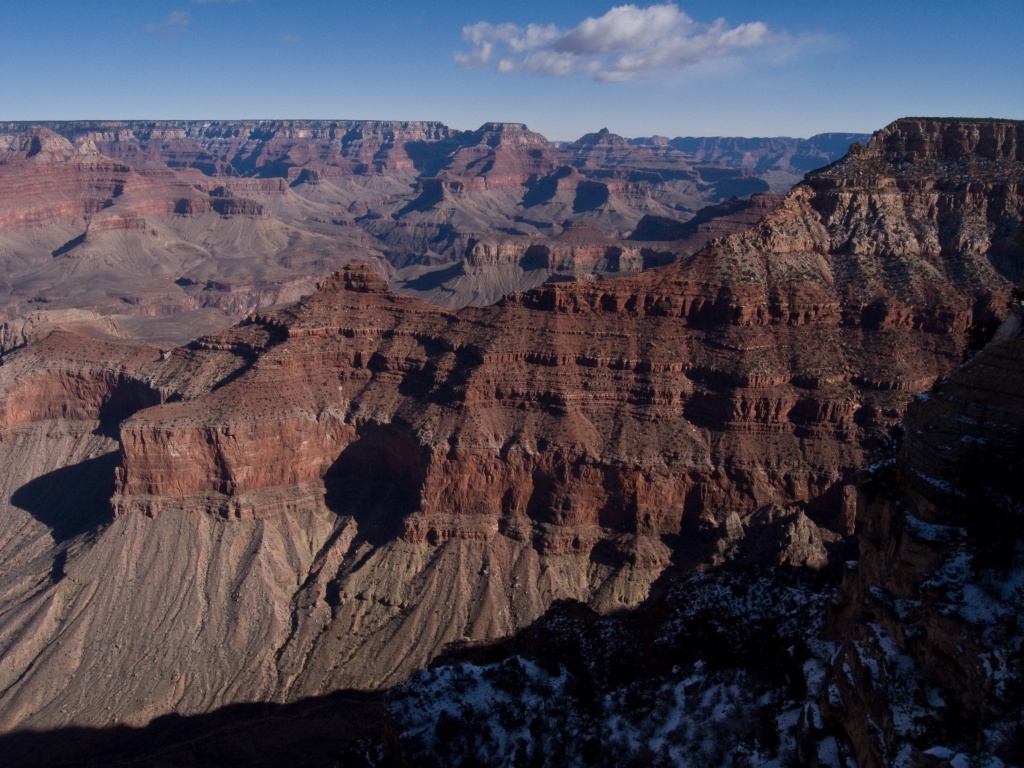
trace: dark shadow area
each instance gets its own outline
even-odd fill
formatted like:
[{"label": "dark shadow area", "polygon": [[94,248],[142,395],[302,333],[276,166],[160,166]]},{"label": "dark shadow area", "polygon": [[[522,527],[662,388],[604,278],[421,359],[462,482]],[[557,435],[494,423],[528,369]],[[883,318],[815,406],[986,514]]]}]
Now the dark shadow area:
[{"label": "dark shadow area", "polygon": [[671,251],[659,251],[648,248],[641,249],[641,254],[643,269],[646,270],[666,265],[674,262],[678,259],[678,255]]},{"label": "dark shadow area", "polygon": [[28,158],[34,157],[42,151],[42,142],[39,136],[33,136],[30,143],[29,149],[26,156]]},{"label": "dark shadow area", "polygon": [[592,563],[612,568],[619,568],[628,563],[628,559],[623,552],[618,549],[613,542],[607,539],[601,539],[595,543],[589,554],[589,559]]},{"label": "dark shadow area", "polygon": [[694,392],[683,404],[683,411],[684,417],[687,421],[700,428],[718,432],[724,431],[732,411],[732,400],[728,394]]},{"label": "dark shadow area", "polygon": [[683,222],[669,217],[646,214],[638,223],[635,229],[627,239],[631,241],[654,242],[668,242],[685,238],[695,234],[700,222],[695,222],[696,218]]},{"label": "dark shadow area", "polygon": [[52,257],[56,258],[65,255],[85,242],[87,233],[83,232],[82,234],[70,240],[52,252]]},{"label": "dark shadow area", "polygon": [[460,145],[457,140],[450,139],[437,141],[406,141],[403,146],[406,153],[419,174],[427,176],[434,175],[443,168],[450,153],[456,150]]},{"label": "dark shadow area", "polygon": [[[119,457],[118,452],[112,451],[107,454],[56,470],[34,479],[17,489],[11,497],[11,504],[26,511],[51,529],[54,539],[59,543],[107,524],[113,519],[109,500],[114,491],[115,478],[114,473]],[[63,572],[63,566],[55,561],[54,572]]]},{"label": "dark shadow area", "polygon": [[354,518],[358,524],[359,536],[375,546],[379,546],[401,535],[403,519],[419,508],[421,491],[425,478],[427,457],[413,434],[398,424],[381,424],[370,422],[360,426],[360,437],[343,450],[324,477],[326,507],[338,514]]},{"label": "dark shadow area", "polygon": [[562,166],[553,172],[536,180],[525,193],[521,203],[524,208],[528,208],[551,201],[557,192],[559,180],[572,174],[572,169],[568,166]]},{"label": "dark shadow area", "polygon": [[551,251],[549,247],[545,245],[538,244],[529,246],[520,260],[520,267],[527,271],[551,268]]},{"label": "dark shadow area", "polygon": [[409,290],[426,291],[441,287],[448,281],[465,274],[464,263],[460,261],[444,268],[430,271],[413,278],[402,280],[401,285]]},{"label": "dark shadow area", "polygon": [[748,197],[754,194],[771,192],[768,183],[756,177],[750,176],[744,178],[726,179],[714,184],[715,197],[719,200],[726,200],[733,197]]},{"label": "dark shadow area", "polygon": [[471,377],[483,361],[482,353],[474,346],[463,346],[454,352],[455,360],[445,379],[437,384],[433,397],[435,402],[442,405],[453,405],[464,401],[468,384]]},{"label": "dark shadow area", "polygon": [[56,584],[66,576],[65,567],[67,560],[67,550],[61,550],[56,553],[52,564],[50,577],[52,582]]},{"label": "dark shadow area", "polygon": [[[255,150],[245,153],[250,144],[247,143],[233,155],[229,162],[230,167],[236,175],[245,176],[250,174],[256,169],[264,149],[265,145],[261,143],[257,144]],[[255,141],[260,141],[254,135]]]},{"label": "dark shadow area", "polygon": [[579,213],[586,212],[595,210],[608,201],[609,197],[609,190],[607,185],[597,182],[583,181],[577,186],[576,193],[573,203],[573,213]]},{"label": "dark shadow area", "polygon": [[393,217],[399,218],[411,212],[424,212],[432,209],[444,200],[444,181],[436,178],[421,178],[420,183],[420,194],[404,206]]},{"label": "dark shadow area", "polygon": [[147,383],[120,375],[112,386],[108,395],[100,407],[98,416],[100,424],[96,432],[115,439],[119,438],[121,421],[141,410],[160,404],[163,400],[160,392]]},{"label": "dark shadow area", "polygon": [[532,220],[520,215],[516,215],[512,220],[517,223],[526,224],[539,230],[553,230],[555,225],[551,222],[547,222],[538,220]]},{"label": "dark shadow area", "polygon": [[166,715],[141,728],[118,726],[107,728],[72,727],[48,731],[22,731],[0,736],[0,753],[5,768],[55,768],[93,766],[199,767],[258,766],[302,766],[317,767],[369,765],[364,755],[383,744],[384,760],[380,765],[399,765],[391,755],[398,753],[394,729],[387,712],[384,692],[372,693],[342,691],[289,704],[258,703],[230,705],[210,713],[192,716]]},{"label": "dark shadow area", "polygon": [[890,312],[887,301],[883,298],[879,298],[870,303],[862,309],[860,317],[860,326],[867,330],[877,331],[882,329],[887,318]]}]

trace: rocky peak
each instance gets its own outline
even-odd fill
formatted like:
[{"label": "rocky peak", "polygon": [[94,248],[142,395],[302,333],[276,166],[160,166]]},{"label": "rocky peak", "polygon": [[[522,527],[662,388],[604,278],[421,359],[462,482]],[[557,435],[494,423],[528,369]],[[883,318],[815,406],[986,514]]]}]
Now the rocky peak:
[{"label": "rocky peak", "polygon": [[470,143],[484,144],[492,148],[512,146],[542,146],[546,147],[550,144],[545,137],[528,129],[527,125],[519,123],[488,122],[470,134]]},{"label": "rocky peak", "polygon": [[328,283],[341,284],[345,290],[363,293],[384,293],[388,291],[387,280],[375,272],[368,262],[352,262],[328,279]]},{"label": "rocky peak", "polygon": [[637,146],[670,147],[670,139],[667,137],[658,135],[654,135],[649,137],[641,137],[627,140],[630,145]]},{"label": "rocky peak", "polygon": [[1012,185],[1004,190],[1013,195],[1024,177],[1024,122],[1003,120],[973,120],[926,118],[900,119],[874,134],[866,145],[854,144],[847,156],[826,167],[808,174],[806,181],[814,186],[835,184],[848,189],[859,187],[881,189],[894,182],[905,188],[939,188],[951,192],[958,189],[966,194],[968,184],[999,183]]},{"label": "rocky peak", "polygon": [[586,134],[571,145],[569,149],[574,150],[587,149],[600,146],[605,147],[625,148],[629,146],[629,142],[621,136],[611,133],[608,128],[603,128],[597,132]]}]

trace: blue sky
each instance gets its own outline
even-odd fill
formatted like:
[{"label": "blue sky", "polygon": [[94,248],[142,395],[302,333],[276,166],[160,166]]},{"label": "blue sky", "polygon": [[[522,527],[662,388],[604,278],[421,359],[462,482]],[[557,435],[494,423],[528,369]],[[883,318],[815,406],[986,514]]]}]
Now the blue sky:
[{"label": "blue sky", "polygon": [[808,135],[826,131],[870,132],[901,116],[920,115],[1024,118],[1024,0],[754,1],[702,0],[654,3],[525,0],[510,3],[289,0],[4,0],[0,23],[0,119],[329,118],[427,119],[468,130],[490,120],[523,122],[551,139],[573,139],[604,126],[621,135]]}]

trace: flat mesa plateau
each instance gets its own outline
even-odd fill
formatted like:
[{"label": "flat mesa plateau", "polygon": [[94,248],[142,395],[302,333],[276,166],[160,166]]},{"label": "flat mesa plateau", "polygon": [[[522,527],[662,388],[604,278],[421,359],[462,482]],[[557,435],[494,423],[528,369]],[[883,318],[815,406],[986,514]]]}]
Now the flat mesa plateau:
[{"label": "flat mesa plateau", "polygon": [[457,765],[471,756],[485,764],[860,765],[1012,764],[1023,751],[1018,574],[1024,574],[1024,493],[985,469],[1020,465],[1024,436],[1020,290],[1024,248],[1024,123],[1002,120],[903,118],[867,137],[836,135],[799,140],[704,140],[627,140],[602,131],[559,146],[515,123],[459,133],[437,123],[72,123],[0,126],[0,262],[7,264],[0,364],[0,749],[18,764],[255,765]]}]

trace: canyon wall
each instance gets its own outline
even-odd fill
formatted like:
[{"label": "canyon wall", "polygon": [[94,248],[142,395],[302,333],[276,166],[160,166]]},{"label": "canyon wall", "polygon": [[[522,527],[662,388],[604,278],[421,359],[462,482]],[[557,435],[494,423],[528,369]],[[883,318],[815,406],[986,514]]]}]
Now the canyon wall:
[{"label": "canyon wall", "polygon": [[[1005,151],[1022,134],[1019,122],[898,121],[841,161],[810,177],[753,227],[663,267],[628,277],[540,286],[486,307],[448,310],[393,293],[370,263],[348,264],[291,308],[253,313],[239,326],[167,352],[58,334],[5,356],[0,369],[4,420],[0,444],[12,465],[3,522],[0,633],[0,726],[8,729],[76,724],[143,723],[164,712],[204,712],[234,701],[295,700],[345,687],[376,688],[399,682],[454,641],[495,639],[525,627],[558,599],[575,599],[605,613],[642,604],[669,566],[688,569],[711,561],[704,545],[721,531],[799,512],[804,538],[828,544],[804,561],[817,566],[854,531],[856,474],[913,398],[962,362],[968,328],[1002,311],[1021,272],[1021,161]],[[113,499],[77,516],[74,498],[47,492],[38,477],[91,476]],[[908,156],[904,135],[925,136]]]},{"label": "canyon wall", "polygon": [[[690,161],[672,147],[635,146],[604,130],[563,147],[517,123],[488,123],[473,131],[458,131],[430,121],[68,121],[0,124],[0,321],[8,323],[0,350],[51,327],[90,329],[94,333],[178,344],[235,322],[258,309],[294,301],[311,292],[317,282],[352,260],[369,260],[384,277],[403,269],[394,284],[405,291],[452,306],[492,302],[504,293],[532,287],[566,270],[520,259],[455,275],[481,239],[502,238],[521,251],[549,246],[548,240],[575,224],[589,224],[614,242],[630,235],[645,216],[680,226],[706,205],[768,189],[769,185],[751,169]],[[636,259],[575,267],[572,276],[636,272],[646,264]],[[679,247],[660,246],[660,263],[678,256]],[[743,225],[736,221],[722,229],[722,235]]]},{"label": "canyon wall", "polygon": [[866,470],[859,500],[860,559],[844,580],[832,624],[842,641],[834,660],[831,686],[822,704],[826,716],[840,727],[853,746],[860,766],[881,766],[927,760],[925,756],[982,760],[998,754],[1009,765],[1021,759],[1020,713],[1024,667],[1021,662],[1021,589],[1024,498],[1020,469],[1024,437],[1024,336],[1021,331],[1022,306],[1017,304],[993,341],[933,391],[919,395],[908,410],[901,445],[895,456]]}]

